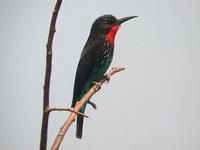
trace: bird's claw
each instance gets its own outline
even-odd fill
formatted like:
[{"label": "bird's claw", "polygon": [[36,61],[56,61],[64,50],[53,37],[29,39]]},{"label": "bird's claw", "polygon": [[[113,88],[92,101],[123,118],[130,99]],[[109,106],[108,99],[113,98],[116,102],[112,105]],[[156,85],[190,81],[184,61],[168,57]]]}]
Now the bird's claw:
[{"label": "bird's claw", "polygon": [[106,80],[108,84],[110,80],[110,77],[109,76],[105,74],[105,75],[103,76]]}]

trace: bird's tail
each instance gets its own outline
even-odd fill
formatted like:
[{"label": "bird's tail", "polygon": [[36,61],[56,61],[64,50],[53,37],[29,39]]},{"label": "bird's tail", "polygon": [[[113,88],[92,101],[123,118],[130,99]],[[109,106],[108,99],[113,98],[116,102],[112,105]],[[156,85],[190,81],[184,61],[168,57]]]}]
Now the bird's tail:
[{"label": "bird's tail", "polygon": [[78,115],[77,118],[77,122],[76,133],[76,137],[80,139],[82,138],[82,134],[83,126],[84,117],[80,115]]},{"label": "bird's tail", "polygon": [[[82,138],[83,126],[84,116],[80,115],[77,115],[77,120],[76,133],[76,137],[80,139]],[[86,106],[86,104],[85,104],[81,107],[80,112],[84,114]]]}]

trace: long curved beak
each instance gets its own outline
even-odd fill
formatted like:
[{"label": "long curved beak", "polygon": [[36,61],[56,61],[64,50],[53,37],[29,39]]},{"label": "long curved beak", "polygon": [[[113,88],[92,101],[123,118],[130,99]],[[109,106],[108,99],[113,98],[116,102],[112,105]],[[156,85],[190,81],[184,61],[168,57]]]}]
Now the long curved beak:
[{"label": "long curved beak", "polygon": [[126,17],[118,19],[116,23],[118,25],[120,25],[125,22],[133,18],[139,17],[137,16],[128,16],[130,17]]}]

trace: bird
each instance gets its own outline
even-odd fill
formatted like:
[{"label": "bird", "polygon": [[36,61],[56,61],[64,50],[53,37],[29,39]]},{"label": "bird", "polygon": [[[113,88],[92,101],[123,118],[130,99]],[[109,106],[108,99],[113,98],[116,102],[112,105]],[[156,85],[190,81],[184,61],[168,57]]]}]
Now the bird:
[{"label": "bird", "polygon": [[[83,49],[81,53],[76,72],[74,84],[72,104],[71,107],[74,108],[74,107],[79,100],[85,95],[92,86],[96,82],[102,79],[103,78],[109,79],[108,77],[104,75],[112,62],[114,50],[114,44],[115,36],[122,23],[123,23],[133,18],[139,17],[137,16],[131,16],[118,19],[112,15],[111,14],[107,14],[97,18],[92,25],[89,36]],[[83,116],[79,114],[77,115],[76,136],[79,139],[83,138],[82,137],[84,116]],[[86,108],[87,103],[86,105],[85,103],[78,112],[84,113]]]}]

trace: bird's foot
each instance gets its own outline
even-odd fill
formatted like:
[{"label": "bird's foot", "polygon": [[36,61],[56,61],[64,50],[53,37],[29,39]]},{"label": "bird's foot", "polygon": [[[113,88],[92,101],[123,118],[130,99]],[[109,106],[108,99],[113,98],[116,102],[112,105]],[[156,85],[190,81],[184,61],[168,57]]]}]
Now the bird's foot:
[{"label": "bird's foot", "polygon": [[106,80],[108,84],[110,80],[110,77],[109,76],[105,74],[105,75],[103,76]]},{"label": "bird's foot", "polygon": [[99,91],[101,88],[101,84],[98,82],[93,82],[95,86],[95,91]]},{"label": "bird's foot", "polygon": [[87,103],[91,105],[94,109],[98,109],[97,108],[96,104],[89,100]]}]

